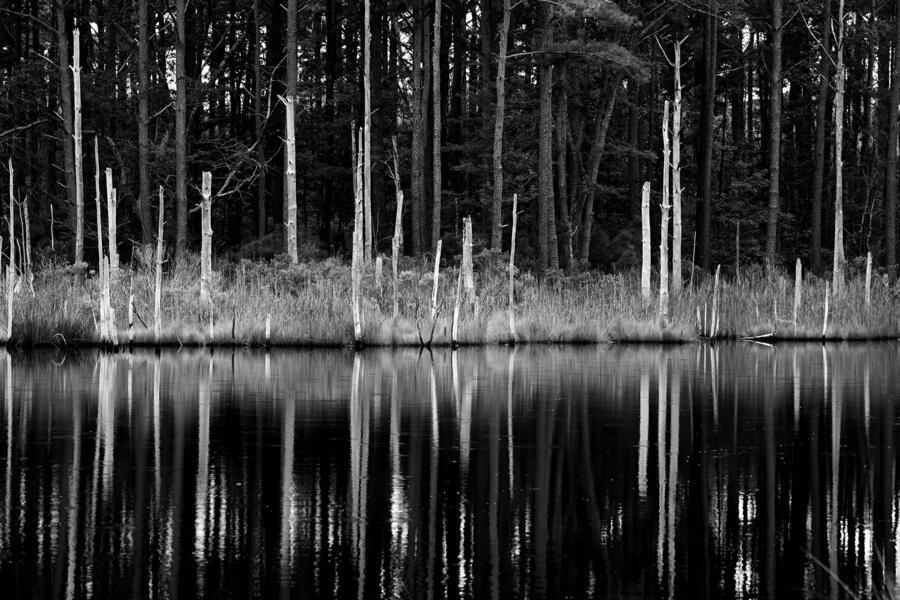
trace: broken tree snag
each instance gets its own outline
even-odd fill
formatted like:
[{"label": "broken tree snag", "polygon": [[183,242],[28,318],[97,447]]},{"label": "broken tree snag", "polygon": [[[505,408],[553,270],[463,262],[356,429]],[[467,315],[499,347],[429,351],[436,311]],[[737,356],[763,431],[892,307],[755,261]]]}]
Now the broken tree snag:
[{"label": "broken tree snag", "polygon": [[102,220],[101,197],[100,171],[99,160],[99,145],[97,137],[95,136],[94,152],[95,168],[95,197],[97,225],[96,235],[97,239],[98,259],[98,273],[99,267],[103,260],[103,235]]},{"label": "broken tree snag", "polygon": [[682,280],[681,252],[682,238],[682,213],[680,169],[681,117],[682,102],[681,67],[681,42],[675,42],[675,81],[672,134],[671,165],[672,191],[672,226],[673,230],[672,249],[672,268],[671,277],[672,291],[675,296],[679,295],[683,287]]},{"label": "broken tree snag", "polygon": [[118,273],[119,264],[118,257],[116,236],[117,226],[117,192],[113,185],[112,168],[107,168],[105,172],[106,178],[107,202],[108,249],[108,253],[110,266],[110,277],[115,278]]},{"label": "broken tree snag", "polygon": [[26,283],[31,291],[32,297],[34,297],[32,255],[31,234],[30,225],[28,196],[26,195],[22,203],[23,213],[22,218],[24,226],[24,268],[23,272],[25,276]]},{"label": "broken tree snag", "polygon": [[433,288],[431,308],[431,320],[433,324],[437,315],[437,303],[439,279],[440,260],[442,249],[442,240],[437,240],[435,258],[433,280]]},{"label": "broken tree snag", "polygon": [[383,257],[379,254],[376,258],[375,263],[375,280],[376,288],[379,294],[381,293],[382,289],[383,262]]},{"label": "broken tree snag", "polygon": [[6,268],[6,279],[7,287],[6,291],[7,295],[7,341],[12,340],[13,304],[15,277],[15,270],[12,264]]},{"label": "broken tree snag", "polygon": [[298,264],[297,225],[296,166],[295,123],[294,115],[295,111],[295,98],[289,95],[284,99],[286,107],[286,157],[287,165],[285,173],[285,190],[287,207],[285,224],[287,251],[291,264]]},{"label": "broken tree snag", "polygon": [[871,284],[872,262],[872,254],[870,250],[867,254],[866,270],[865,279],[865,305],[867,309],[870,307],[871,299]]},{"label": "broken tree snag", "polygon": [[[15,244],[16,246],[15,235],[15,202],[13,186],[14,184],[14,172],[11,158],[9,160],[9,219],[10,251],[9,256],[11,271],[11,279],[7,279],[13,287],[15,283],[16,271]],[[11,306],[11,298],[10,300],[10,308]]]},{"label": "broken tree snag", "polygon": [[76,189],[76,214],[75,253],[74,262],[77,264],[83,262],[84,228],[83,182],[82,161],[82,119],[81,98],[80,35],[77,23],[73,29],[73,64],[72,68],[73,76],[74,102],[74,129],[73,133]]},{"label": "broken tree snag", "polygon": [[475,288],[473,266],[472,243],[472,224],[471,217],[467,217],[463,219],[463,236],[462,259],[461,268],[463,280],[463,287],[465,295],[465,300],[468,305],[474,305],[475,299]]},{"label": "broken tree snag", "polygon": [[451,332],[451,345],[456,346],[458,341],[458,327],[460,311],[460,300],[463,277],[462,269],[460,269],[457,280],[453,318]]},{"label": "broken tree snag", "polygon": [[795,268],[795,283],[793,309],[793,321],[794,327],[796,327],[802,298],[802,264],[800,258],[797,258]]},{"label": "broken tree snag", "polygon": [[158,346],[160,342],[161,314],[161,289],[162,279],[163,245],[164,213],[164,191],[162,186],[159,187],[158,221],[156,252],[156,264],[154,306],[154,330],[155,342]]},{"label": "broken tree snag", "polygon": [[825,291],[824,314],[822,336],[824,339],[826,336],[828,321],[829,299],[829,282],[825,281]]},{"label": "broken tree snag", "polygon": [[133,345],[134,335],[134,302],[133,281],[133,277],[130,280],[128,306],[128,340],[129,346]]},{"label": "broken tree snag", "polygon": [[398,263],[402,244],[402,212],[404,196],[398,187],[397,191],[396,204],[395,230],[392,240],[392,261],[393,283],[393,319],[395,322],[398,316],[399,302],[398,279],[399,267]]},{"label": "broken tree snag", "polygon": [[50,236],[51,252],[55,253],[55,237],[54,224],[55,226],[54,211],[52,201],[50,203]]},{"label": "broken tree snag", "polygon": [[508,306],[509,314],[509,324],[510,342],[515,343],[516,339],[516,335],[514,315],[514,264],[517,220],[517,194],[513,193],[512,223],[510,247],[509,272]]},{"label": "broken tree snag", "polygon": [[645,304],[649,303],[651,295],[651,242],[650,219],[650,181],[643,183],[641,210],[642,238],[642,257],[641,280],[641,288],[642,298]]},{"label": "broken tree snag", "polygon": [[201,269],[200,290],[201,302],[206,303],[210,302],[211,253],[212,239],[211,214],[211,173],[205,170],[202,174],[201,231],[202,236],[201,247]]},{"label": "broken tree snag", "polygon": [[668,317],[668,299],[669,295],[668,284],[668,246],[669,224],[669,211],[670,207],[669,200],[670,164],[669,135],[668,121],[669,117],[669,102],[665,101],[664,106],[662,132],[663,138],[663,185],[662,196],[660,254],[660,278],[659,307],[661,321],[665,324]]}]

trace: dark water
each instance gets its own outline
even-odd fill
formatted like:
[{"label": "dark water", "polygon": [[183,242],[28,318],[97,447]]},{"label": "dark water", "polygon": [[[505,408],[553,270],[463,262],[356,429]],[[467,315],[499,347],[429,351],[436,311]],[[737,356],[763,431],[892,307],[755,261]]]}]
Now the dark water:
[{"label": "dark water", "polygon": [[665,348],[498,348],[435,353],[397,352],[193,352],[102,356],[95,353],[0,356],[0,596],[5,597],[92,598],[406,597],[412,598],[715,597],[839,597],[847,592],[877,594],[899,569],[897,454],[900,345],[765,346],[748,344]]}]

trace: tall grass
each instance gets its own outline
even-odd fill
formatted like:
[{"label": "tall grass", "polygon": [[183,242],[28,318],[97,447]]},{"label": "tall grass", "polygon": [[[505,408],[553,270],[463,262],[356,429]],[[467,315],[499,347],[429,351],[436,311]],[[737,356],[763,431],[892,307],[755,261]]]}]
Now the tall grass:
[{"label": "tall grass", "polygon": [[[271,315],[271,345],[339,346],[353,344],[349,266],[333,258],[293,266],[281,258],[216,264],[210,305],[199,301],[199,260],[194,256],[166,274],[163,279],[161,344],[264,345],[266,316]],[[641,299],[639,273],[562,275],[554,272],[538,282],[528,271],[516,273],[516,342],[553,343],[641,342],[690,342],[704,337],[713,302],[713,278],[699,278],[670,300],[668,323],[660,322],[656,298],[647,305]],[[437,319],[432,323],[430,313],[433,266],[423,259],[404,259],[398,279],[400,303],[398,321],[392,320],[392,282],[389,268],[379,286],[372,266],[363,275],[363,344],[368,345],[449,345],[458,269],[446,266],[440,273]],[[740,280],[721,279],[718,338],[731,339],[765,335],[776,339],[822,339],[825,281],[809,275],[804,281],[803,301],[795,323],[793,319],[793,281],[783,273],[768,274],[762,269],[746,269]],[[26,289],[16,293],[11,345],[86,345],[100,342],[95,322],[100,296],[99,280],[91,272],[47,263],[35,273],[34,296]],[[863,280],[851,277],[843,294],[831,299],[827,339],[900,338],[899,287],[874,280],[870,307],[865,306]],[[500,258],[482,255],[476,263],[477,302],[461,306],[458,343],[465,345],[513,342],[508,327],[507,270]],[[133,288],[135,303],[134,344],[155,345],[153,326],[154,274],[151,265],[138,254],[131,267],[124,267],[111,287],[120,343],[128,339],[126,318],[128,296]]]}]

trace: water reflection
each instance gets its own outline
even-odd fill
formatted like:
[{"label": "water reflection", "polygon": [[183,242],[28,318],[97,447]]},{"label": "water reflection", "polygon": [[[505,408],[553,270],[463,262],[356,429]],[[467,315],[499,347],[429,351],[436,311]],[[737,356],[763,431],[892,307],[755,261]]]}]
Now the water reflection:
[{"label": "water reflection", "polygon": [[865,595],[894,590],[900,540],[895,446],[898,345],[766,346],[754,344],[660,348],[495,348],[437,353],[397,352],[172,353],[36,355],[1,355],[4,399],[0,444],[3,513],[0,525],[0,589],[19,597],[113,598],[379,597],[468,598],[621,596],[626,597],[841,597],[849,590]]}]

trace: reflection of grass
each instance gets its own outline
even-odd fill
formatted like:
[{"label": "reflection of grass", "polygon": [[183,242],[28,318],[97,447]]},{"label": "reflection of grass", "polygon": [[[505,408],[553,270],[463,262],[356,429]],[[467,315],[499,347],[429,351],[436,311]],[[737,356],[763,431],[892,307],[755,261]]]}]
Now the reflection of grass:
[{"label": "reflection of grass", "polygon": [[[168,344],[209,344],[209,315],[213,317],[212,344],[254,345],[264,343],[266,315],[271,315],[271,344],[276,345],[347,345],[352,343],[349,266],[333,258],[291,266],[281,259],[216,265],[211,307],[199,303],[199,261],[193,260],[165,274],[163,286],[161,342]],[[671,300],[668,323],[659,321],[657,298],[646,307],[640,298],[638,274],[549,276],[540,284],[530,273],[518,272],[516,280],[516,341],[546,343],[634,342],[676,342],[697,340],[702,333],[697,314],[712,314],[713,278],[705,279]],[[803,302],[795,325],[792,318],[793,281],[783,276],[768,277],[760,268],[744,275],[738,283],[723,279],[720,289],[719,337],[731,339],[766,334],[785,339],[822,339],[824,280],[809,278],[804,282]],[[99,295],[98,280],[83,271],[50,264],[35,274],[35,297],[23,292],[16,296],[12,341],[23,345],[93,343],[97,340],[95,324]],[[393,323],[390,267],[386,260],[381,287],[376,286],[373,266],[363,274],[363,342],[368,345],[416,345],[431,338],[430,301],[433,277],[431,265],[422,260],[404,259],[399,277],[400,317]],[[842,297],[831,299],[827,338],[836,339],[898,337],[900,330],[894,299],[898,289],[875,280],[870,308],[864,306],[863,281],[851,278]],[[507,270],[497,258],[476,262],[476,304],[462,306],[459,331],[460,344],[509,343],[507,302]],[[127,340],[127,300],[132,284],[136,311],[134,338],[137,344],[153,344],[153,269],[136,260],[134,269],[122,271],[111,292],[121,343]],[[449,345],[458,270],[452,266],[441,271],[438,316],[433,328],[433,345]]]}]

